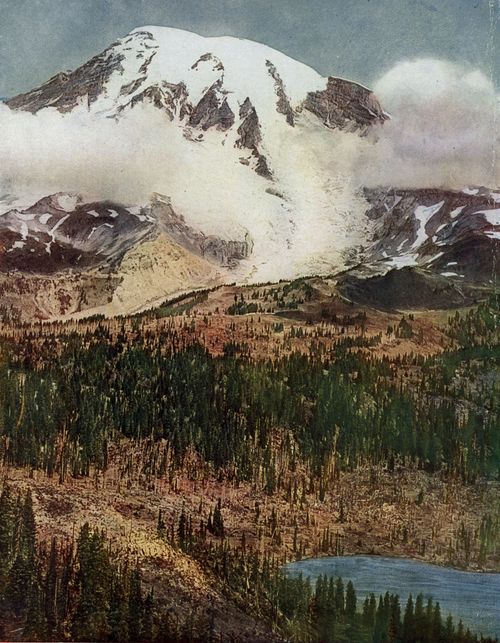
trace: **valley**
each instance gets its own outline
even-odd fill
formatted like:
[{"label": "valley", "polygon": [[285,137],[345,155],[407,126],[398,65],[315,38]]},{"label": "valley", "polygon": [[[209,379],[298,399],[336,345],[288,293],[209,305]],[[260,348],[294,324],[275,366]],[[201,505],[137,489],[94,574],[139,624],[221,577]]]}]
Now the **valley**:
[{"label": "valley", "polygon": [[[0,640],[209,643],[493,643],[495,614],[488,613],[487,637],[478,615],[452,613],[425,589],[412,588],[411,569],[453,570],[495,580],[500,573],[500,392],[499,292],[500,192],[495,162],[496,90],[482,71],[425,60],[403,62],[375,84],[382,96],[357,82],[320,72],[267,45],[234,36],[208,37],[174,27],[136,27],[69,71],[62,59],[59,73],[1,102],[0,191]],[[331,563],[369,561],[381,578],[369,588],[326,573]],[[287,572],[289,562],[311,569],[323,557],[326,571],[312,578]],[[404,566],[402,591],[383,583],[391,563]],[[477,605],[492,605],[491,583],[475,599]]]},{"label": "valley", "polygon": [[[233,568],[240,557],[252,557],[277,568],[286,562],[319,556],[365,554],[407,557],[467,570],[500,571],[498,482],[496,476],[498,441],[498,364],[496,354],[495,298],[453,310],[383,310],[350,301],[340,291],[337,279],[315,277],[293,281],[244,287],[222,286],[183,295],[137,315],[0,326],[2,353],[19,375],[4,378],[2,458],[2,477],[13,493],[32,493],[38,539],[68,547],[85,523],[104,533],[117,561],[137,560],[145,592],[151,587],[169,614],[171,640],[192,627],[193,641],[211,629],[225,640],[280,640],[287,632],[286,618],[260,603],[265,593]],[[74,392],[65,402],[57,396],[70,393],[57,374],[61,368]],[[223,534],[211,527],[218,506],[223,523]],[[134,392],[124,408],[118,400],[130,386]],[[219,564],[223,550],[232,562],[226,572]],[[43,409],[32,404],[39,394],[45,397]],[[327,401],[331,385],[338,404]],[[205,415],[204,404],[212,408],[213,419]],[[57,398],[46,388],[52,380]],[[73,394],[80,402],[71,412]],[[5,633],[15,639],[12,623]],[[34,428],[43,416],[44,430]]]}]

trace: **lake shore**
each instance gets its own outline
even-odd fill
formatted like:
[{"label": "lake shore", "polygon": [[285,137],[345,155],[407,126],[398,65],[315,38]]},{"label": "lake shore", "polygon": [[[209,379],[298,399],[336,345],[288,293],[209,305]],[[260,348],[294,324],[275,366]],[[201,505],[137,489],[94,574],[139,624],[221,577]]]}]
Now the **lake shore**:
[{"label": "lake shore", "polygon": [[378,556],[355,556],[321,557],[288,564],[285,568],[292,577],[300,573],[314,581],[319,575],[340,576],[345,582],[352,580],[359,598],[363,599],[373,592],[376,596],[388,592],[399,595],[403,607],[409,594],[415,595],[423,593],[425,601],[430,597],[439,602],[444,613],[450,612],[456,620],[460,618],[468,626],[484,635],[493,636],[500,636],[500,604],[497,599],[500,594],[500,573],[488,574],[452,569],[406,558]]}]

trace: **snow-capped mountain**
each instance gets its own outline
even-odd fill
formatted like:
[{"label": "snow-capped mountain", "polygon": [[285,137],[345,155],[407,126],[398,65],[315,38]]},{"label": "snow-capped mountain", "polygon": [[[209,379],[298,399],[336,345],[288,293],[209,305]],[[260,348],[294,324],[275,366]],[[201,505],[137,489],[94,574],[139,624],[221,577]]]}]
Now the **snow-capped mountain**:
[{"label": "snow-capped mountain", "polygon": [[[364,133],[371,125],[384,122],[388,117],[369,90],[352,82],[337,78],[323,78],[311,68],[261,44],[231,37],[205,38],[189,32],[163,27],[144,27],[135,30],[73,72],[61,72],[35,90],[10,99],[7,103],[11,108],[37,112],[50,106],[63,113],[85,106],[89,111],[98,115],[116,117],[140,105],[148,104],[162,111],[171,123],[182,128],[184,139],[209,147],[215,143],[230,148],[236,160],[266,179],[280,181],[280,174],[291,171],[283,158],[283,143],[293,144],[303,133],[303,129],[313,129],[299,113],[314,114],[313,126],[318,121],[328,128]],[[297,124],[299,133],[293,136],[290,132]],[[214,131],[220,132],[218,137],[209,136]]]},{"label": "snow-capped mountain", "polygon": [[95,195],[45,194],[44,198],[16,194],[0,196],[1,292],[8,293],[7,273],[14,276],[17,291],[40,292],[35,279],[53,279],[70,274],[73,285],[63,296],[64,306],[60,308],[60,296],[37,314],[50,316],[106,305],[113,312],[126,312],[181,290],[228,281],[248,282],[281,279],[316,273],[331,274],[361,264],[376,272],[409,265],[425,265],[446,275],[481,280],[491,273],[490,265],[471,270],[470,258],[499,242],[498,197],[490,192],[477,193],[407,190],[364,190],[356,183],[340,148],[382,137],[388,116],[370,90],[356,83],[335,77],[324,78],[311,68],[265,45],[229,37],[205,38],[189,32],[163,27],[142,27],[133,31],[74,71],[59,73],[38,88],[6,101],[12,111],[60,114],[61,120],[82,113],[93,122],[127,123],[132,114],[155,123],[170,155],[160,174],[161,193],[144,202],[96,200]]},{"label": "snow-capped mountain", "polygon": [[358,84],[337,78],[323,78],[311,68],[265,45],[232,37],[205,38],[190,32],[164,27],[143,27],[135,30],[73,72],[61,72],[38,88],[9,100],[8,104],[15,109],[25,109],[33,112],[51,106],[62,112],[72,110],[83,100],[89,108],[96,112],[118,113],[142,100],[148,100],[168,113],[170,119],[178,118],[193,127],[227,129],[247,118],[251,110],[249,102],[255,110],[262,128],[268,128],[285,120],[289,126],[294,126],[294,110],[302,107],[316,114],[330,127],[363,128],[375,122],[383,122],[387,117],[370,91]]}]

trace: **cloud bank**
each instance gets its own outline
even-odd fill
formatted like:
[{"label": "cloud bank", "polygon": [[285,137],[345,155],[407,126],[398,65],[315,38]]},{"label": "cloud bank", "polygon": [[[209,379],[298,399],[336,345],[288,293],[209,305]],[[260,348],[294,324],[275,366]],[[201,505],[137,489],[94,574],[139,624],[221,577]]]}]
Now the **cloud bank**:
[{"label": "cloud bank", "polygon": [[[247,177],[249,184],[240,196],[240,203],[252,198],[253,179],[248,179],[248,170],[242,167],[234,168],[234,150],[221,151],[219,166],[214,168],[213,157],[182,146],[180,129],[168,125],[163,115],[156,109],[136,108],[119,120],[89,115],[83,108],[65,116],[49,108],[38,113],[14,112],[0,104],[0,192],[49,194],[58,191],[78,192],[94,199],[111,199],[124,203],[145,202],[153,191],[165,193],[176,189],[181,195],[193,189],[198,200],[203,187],[207,192],[205,198],[222,186],[221,203],[215,203],[218,210],[233,181]],[[398,64],[376,83],[373,90],[392,119],[365,138],[339,133],[332,138],[316,162],[331,165],[332,176],[347,171],[358,185],[405,187],[443,187],[460,189],[468,185],[484,185],[495,188],[500,185],[498,96],[491,82],[480,72],[443,61],[421,59]],[[183,205],[192,205],[185,195]]]},{"label": "cloud bank", "polygon": [[160,172],[159,166],[173,167],[174,159],[164,135],[165,121],[157,110],[149,110],[146,118],[142,109],[132,110],[125,119],[117,120],[94,116],[82,108],[62,115],[55,109],[45,109],[34,115],[28,112],[13,111],[4,105],[0,105],[0,179],[3,190],[14,194],[64,191],[81,193],[96,199],[115,199],[124,203],[144,200],[157,188]]},{"label": "cloud bank", "polygon": [[483,73],[448,62],[429,59],[421,59],[399,63],[375,84],[374,91],[391,118],[377,134],[378,140],[374,147],[364,146],[360,151],[358,168],[366,184],[418,187],[443,187],[460,189],[468,185],[480,185],[496,187],[500,184],[499,143],[499,97],[492,83]]}]

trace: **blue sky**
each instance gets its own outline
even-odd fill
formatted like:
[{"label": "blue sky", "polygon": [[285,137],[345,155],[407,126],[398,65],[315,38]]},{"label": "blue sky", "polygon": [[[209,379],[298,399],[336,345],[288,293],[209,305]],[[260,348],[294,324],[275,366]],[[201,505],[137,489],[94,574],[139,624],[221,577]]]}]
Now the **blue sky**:
[{"label": "blue sky", "polygon": [[500,0],[166,0],[0,0],[0,96],[10,96],[39,84],[62,69],[73,69],[135,27],[147,24],[158,24],[188,29],[204,35],[230,35],[252,39],[272,46],[310,65],[325,75],[339,75],[370,85],[398,61],[420,57],[442,58],[478,67],[500,85],[500,67],[496,45],[499,33],[491,27],[491,15],[500,15]]}]

